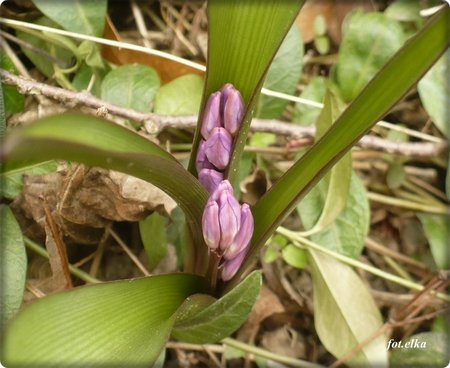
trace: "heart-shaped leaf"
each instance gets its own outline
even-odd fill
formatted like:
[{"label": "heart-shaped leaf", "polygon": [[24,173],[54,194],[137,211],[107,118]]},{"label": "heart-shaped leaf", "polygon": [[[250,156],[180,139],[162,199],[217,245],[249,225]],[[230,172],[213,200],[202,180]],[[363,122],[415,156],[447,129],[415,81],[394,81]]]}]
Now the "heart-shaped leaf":
[{"label": "heart-shaped leaf", "polygon": [[197,276],[185,274],[172,274],[79,287],[67,292],[51,295],[34,302],[23,310],[11,323],[6,333],[3,355],[3,363],[8,366],[81,366],[85,367],[100,366],[127,366],[148,367],[157,359],[170,333],[177,309],[189,295],[207,291],[204,279]]}]

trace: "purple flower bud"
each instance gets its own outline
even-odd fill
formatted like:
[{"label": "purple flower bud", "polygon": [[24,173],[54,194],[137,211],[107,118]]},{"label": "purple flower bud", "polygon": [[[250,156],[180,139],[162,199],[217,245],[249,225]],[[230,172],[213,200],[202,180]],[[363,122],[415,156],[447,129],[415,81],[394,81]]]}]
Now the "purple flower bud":
[{"label": "purple flower bud", "polygon": [[211,249],[216,249],[219,247],[220,239],[220,229],[218,211],[219,213],[219,208],[218,203],[212,200],[209,200],[206,205],[205,209],[203,213],[202,222],[202,226],[204,239],[207,245]]},{"label": "purple flower bud", "polygon": [[220,172],[213,169],[205,169],[201,169],[199,173],[198,178],[203,187],[211,194],[215,191],[220,183],[223,179],[224,174]]},{"label": "purple flower bud", "polygon": [[209,161],[206,156],[205,151],[205,140],[201,140],[199,144],[199,147],[197,152],[196,163],[196,168],[198,173],[203,169],[212,169],[215,167]]},{"label": "purple flower bud", "polygon": [[233,88],[228,93],[228,97],[224,106],[223,118],[223,122],[225,129],[227,129],[230,134],[235,134],[238,130],[241,124],[242,119],[244,114],[244,105],[243,100],[241,94],[237,90]]},{"label": "purple flower bud", "polygon": [[239,230],[230,246],[225,250],[223,255],[226,260],[232,259],[245,250],[246,250],[252,236],[253,235],[254,225],[253,217],[249,205],[244,203],[241,208],[241,217],[240,226]]},{"label": "purple flower bud", "polygon": [[229,281],[237,272],[241,266],[245,257],[247,253],[248,252],[244,251],[240,253],[236,256],[237,257],[231,259],[224,262],[221,277],[223,281]]},{"label": "purple flower bud", "polygon": [[232,144],[232,138],[229,132],[223,128],[219,127],[213,129],[210,136],[205,143],[205,152],[206,156],[210,163],[220,170],[223,170],[227,167],[230,160]]},{"label": "purple flower bud", "polygon": [[219,246],[222,252],[230,245],[238,232],[241,220],[240,206],[237,200],[235,199],[231,185],[227,180],[222,180],[208,201],[204,211],[202,221],[203,233],[206,244],[211,248],[216,250]]},{"label": "purple flower bud", "polygon": [[230,246],[239,229],[241,219],[240,206],[238,202],[234,196],[232,191],[225,190],[220,193],[218,202],[219,208],[219,220],[221,231],[220,249],[223,252]]},{"label": "purple flower bud", "polygon": [[216,92],[211,94],[205,107],[201,129],[201,133],[204,139],[208,139],[210,136],[213,129],[221,126],[221,116],[220,112],[221,96],[221,92]]},{"label": "purple flower bud", "polygon": [[221,93],[220,110],[220,114],[223,119],[224,112],[224,109],[230,93],[231,91],[236,90],[232,84],[230,83],[228,83],[224,85],[220,91]]}]

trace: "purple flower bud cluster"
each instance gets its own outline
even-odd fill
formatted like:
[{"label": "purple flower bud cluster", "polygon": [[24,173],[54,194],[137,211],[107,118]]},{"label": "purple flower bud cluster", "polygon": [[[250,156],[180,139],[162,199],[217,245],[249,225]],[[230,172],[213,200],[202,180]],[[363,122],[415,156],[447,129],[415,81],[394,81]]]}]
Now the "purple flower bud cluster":
[{"label": "purple flower bud cluster", "polygon": [[221,90],[211,94],[205,107],[201,129],[202,140],[200,141],[196,160],[196,168],[201,183],[211,195],[223,178],[223,173],[228,166],[231,156],[233,145],[233,139],[240,126],[244,113],[244,105],[243,100],[239,92],[230,84],[226,84]]},{"label": "purple flower bud cluster", "polygon": [[254,226],[253,217],[250,208],[247,204],[240,205],[234,196],[232,186],[228,180],[222,180],[210,197],[205,207],[202,220],[203,233],[205,241],[209,248],[214,251],[222,258],[222,272],[221,276],[224,281],[230,280],[236,273],[240,267],[248,250],[248,246],[253,233]]},{"label": "purple flower bud cluster", "polygon": [[240,205],[234,195],[232,187],[229,181],[224,179],[224,172],[229,165],[235,136],[240,126],[244,113],[244,104],[240,93],[231,84],[227,84],[220,90],[211,95],[205,107],[201,129],[202,140],[200,142],[196,160],[196,165],[199,181],[211,195],[205,207],[202,220],[203,233],[205,241],[209,248],[218,255],[221,260],[220,266],[222,270],[221,277],[224,281],[230,280],[236,273],[240,267],[247,253],[250,240],[253,234],[254,225],[253,218],[250,208],[247,204]]}]

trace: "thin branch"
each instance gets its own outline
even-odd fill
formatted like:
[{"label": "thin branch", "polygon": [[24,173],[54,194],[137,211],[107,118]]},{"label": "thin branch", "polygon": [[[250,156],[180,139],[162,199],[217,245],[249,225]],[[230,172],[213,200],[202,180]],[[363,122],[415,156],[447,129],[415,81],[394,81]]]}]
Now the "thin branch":
[{"label": "thin branch", "polygon": [[[0,79],[4,84],[16,86],[20,93],[27,95],[42,95],[62,103],[65,107],[72,108],[76,106],[84,106],[104,112],[142,124],[147,132],[151,134],[156,134],[165,129],[171,128],[188,129],[194,129],[197,123],[197,115],[181,116],[163,116],[151,113],[144,113],[118,106],[104,101],[93,96],[86,92],[74,92],[18,76],[0,68]],[[448,142],[437,143],[429,142],[394,142],[376,136],[366,135],[358,142],[358,146],[365,149],[370,149],[409,156],[424,157],[437,157],[448,149]],[[253,119],[251,126],[251,131],[266,132],[291,137],[304,137],[313,138],[315,133],[314,127],[305,127],[276,120]]]}]

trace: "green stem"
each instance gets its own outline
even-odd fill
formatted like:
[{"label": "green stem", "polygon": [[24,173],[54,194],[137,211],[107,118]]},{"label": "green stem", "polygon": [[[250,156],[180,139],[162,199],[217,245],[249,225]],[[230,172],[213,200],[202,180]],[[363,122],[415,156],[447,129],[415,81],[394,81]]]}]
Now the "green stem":
[{"label": "green stem", "polygon": [[[102,283],[102,281],[94,277],[74,266],[69,263],[69,269],[72,274],[82,280],[86,282],[95,284],[96,283]],[[48,252],[42,247],[30,239],[24,236],[24,241],[26,246],[31,250],[44,258],[49,259]]]},{"label": "green stem", "polygon": [[449,209],[445,206],[427,205],[423,204],[402,199],[389,197],[378,193],[368,192],[367,194],[368,198],[372,201],[394,206],[408,209],[418,211],[444,215],[449,214]]},{"label": "green stem", "polygon": [[253,354],[267,359],[294,367],[307,368],[325,368],[321,365],[320,365],[306,361],[279,355],[261,348],[248,344],[229,338],[222,339],[222,343],[245,352],[251,353]]},{"label": "green stem", "polygon": [[[294,245],[301,248],[308,247],[331,256],[346,264],[366,271],[375,275],[413,290],[420,291],[424,290],[424,286],[420,284],[402,278],[387,272],[381,270],[377,268],[354,259],[340,254],[336,252],[327,249],[305,238],[300,236],[296,233],[280,226],[277,230],[277,232],[290,239]],[[450,301],[450,296],[442,293],[436,293],[436,296],[440,299],[446,301]]]}]

